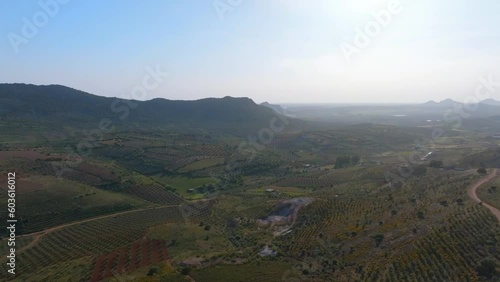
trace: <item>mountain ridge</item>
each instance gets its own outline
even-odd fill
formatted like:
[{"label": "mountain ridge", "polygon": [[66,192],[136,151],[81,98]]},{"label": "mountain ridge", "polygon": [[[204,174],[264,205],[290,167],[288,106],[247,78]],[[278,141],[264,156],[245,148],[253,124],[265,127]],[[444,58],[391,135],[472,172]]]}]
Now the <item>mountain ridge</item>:
[{"label": "mountain ridge", "polygon": [[196,100],[170,100],[162,98],[156,98],[145,101],[132,100],[113,97],[103,97],[66,86],[54,84],[50,85],[15,84],[0,84],[0,118],[7,118],[36,119],[43,120],[83,121],[87,121],[111,117],[124,122],[136,122],[152,124],[176,124],[181,125],[190,124],[194,125],[208,123],[256,123],[267,122],[277,114],[268,108],[257,104],[248,97],[238,98],[227,96],[223,98],[207,98]]}]

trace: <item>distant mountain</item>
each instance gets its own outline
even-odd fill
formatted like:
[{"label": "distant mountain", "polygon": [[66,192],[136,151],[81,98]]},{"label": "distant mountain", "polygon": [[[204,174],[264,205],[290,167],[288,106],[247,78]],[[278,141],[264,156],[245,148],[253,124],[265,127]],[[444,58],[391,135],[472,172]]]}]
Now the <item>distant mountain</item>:
[{"label": "distant mountain", "polygon": [[490,98],[491,99],[487,99],[480,102],[482,104],[496,106],[500,106],[500,101],[495,100]]},{"label": "distant mountain", "polygon": [[434,105],[439,104],[435,101],[431,100],[432,101],[429,101],[423,104],[424,105]]},{"label": "distant mountain", "polygon": [[104,118],[108,118],[123,123],[138,123],[175,126],[196,126],[204,124],[219,125],[235,125],[250,124],[259,127],[265,126],[276,114],[269,108],[258,105],[248,98],[235,98],[231,97],[217,98],[210,98],[192,101],[168,100],[159,98],[147,101],[125,100],[98,96],[64,86],[58,85],[39,86],[28,84],[0,84],[0,118],[21,119],[67,123],[72,122],[78,123],[95,121]]},{"label": "distant mountain", "polygon": [[446,99],[442,101],[438,104],[446,106],[452,106],[457,104],[461,104],[460,103],[454,100],[450,99]]},{"label": "distant mountain", "polygon": [[267,107],[269,108],[280,114],[284,115],[284,109],[279,105],[271,104],[267,102],[264,102],[259,105]]},{"label": "distant mountain", "polygon": [[459,104],[460,103],[451,99],[447,99],[440,102],[430,101],[429,101],[423,104],[424,106],[441,107],[451,107],[457,104]]},{"label": "distant mountain", "polygon": [[454,121],[460,119],[463,125],[472,128],[480,128],[480,123],[484,128],[488,124],[498,119],[500,112],[500,102],[493,99],[488,99],[475,104],[471,103],[470,104],[462,103],[449,99],[447,99],[440,102],[430,101],[426,103],[419,105],[415,108],[421,114],[426,114],[429,118],[427,119],[446,119]]},{"label": "distant mountain", "polygon": [[[451,99],[447,99],[440,102],[430,101],[429,101],[423,104],[425,106],[445,106],[443,107],[458,105],[463,104],[461,103]],[[500,101],[495,100],[490,98],[482,101],[478,104],[486,105],[495,106],[500,106]]]}]

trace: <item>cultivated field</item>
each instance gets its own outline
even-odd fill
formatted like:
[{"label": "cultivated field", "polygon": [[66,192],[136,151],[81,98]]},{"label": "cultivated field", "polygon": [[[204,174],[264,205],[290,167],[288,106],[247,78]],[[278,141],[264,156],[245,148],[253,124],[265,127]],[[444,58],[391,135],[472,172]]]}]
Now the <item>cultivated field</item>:
[{"label": "cultivated field", "polygon": [[[500,225],[491,212],[468,196],[468,189],[486,176],[477,172],[480,162],[494,167],[496,152],[476,145],[488,139],[472,134],[446,139],[437,148],[425,147],[415,149],[413,140],[426,135],[424,129],[401,129],[390,126],[365,125],[333,130],[283,132],[249,161],[247,155],[237,150],[240,137],[222,134],[209,138],[205,135],[168,131],[116,132],[107,136],[84,161],[72,163],[62,148],[70,141],[51,137],[51,145],[34,143],[28,152],[26,145],[5,140],[11,148],[0,152],[0,169],[18,168],[18,213],[21,227],[17,238],[18,281],[243,281],[488,281],[492,275],[483,265],[499,262]],[[498,177],[480,186],[477,194],[483,202],[499,207]],[[406,161],[411,155],[424,156],[433,153],[413,164]],[[2,238],[0,252],[6,254],[6,238]],[[0,203],[6,203],[5,193],[1,193]],[[7,270],[4,259],[0,271]]]}]

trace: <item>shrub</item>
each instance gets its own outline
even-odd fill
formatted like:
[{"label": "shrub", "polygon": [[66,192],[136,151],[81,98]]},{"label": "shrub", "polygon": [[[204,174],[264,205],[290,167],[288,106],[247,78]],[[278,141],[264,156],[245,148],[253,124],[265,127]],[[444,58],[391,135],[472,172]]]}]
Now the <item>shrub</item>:
[{"label": "shrub", "polygon": [[373,238],[375,241],[377,247],[381,244],[384,238],[384,235],[382,234],[378,234],[374,236],[373,237]]},{"label": "shrub", "polygon": [[192,270],[190,267],[185,267],[181,270],[181,274],[184,275],[189,275]]},{"label": "shrub", "polygon": [[429,164],[429,167],[438,168],[442,168],[443,166],[443,161],[441,160],[431,160]]}]

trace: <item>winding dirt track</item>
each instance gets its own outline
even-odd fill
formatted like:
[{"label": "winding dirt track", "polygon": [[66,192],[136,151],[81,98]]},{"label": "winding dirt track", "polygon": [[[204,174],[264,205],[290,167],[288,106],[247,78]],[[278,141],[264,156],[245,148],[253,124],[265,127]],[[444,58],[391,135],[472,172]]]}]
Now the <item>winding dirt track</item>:
[{"label": "winding dirt track", "polygon": [[487,177],[483,178],[476,183],[469,187],[468,192],[469,197],[470,197],[475,201],[479,203],[482,203],[483,206],[487,208],[494,214],[500,223],[500,210],[488,204],[481,201],[477,195],[477,189],[482,185],[490,181],[496,177],[498,176],[498,171],[495,167],[490,174]]},{"label": "winding dirt track", "polygon": [[19,252],[28,249],[35,245],[39,240],[42,237],[47,234],[60,229],[74,225],[106,218],[113,217],[120,215],[137,212],[148,210],[163,208],[170,207],[175,207],[179,205],[170,205],[165,206],[157,206],[138,209],[125,211],[116,213],[99,216],[86,219],[68,223],[49,228],[38,232],[20,235],[15,238],[18,238],[30,236],[33,236],[33,240],[28,244],[16,251]]}]

